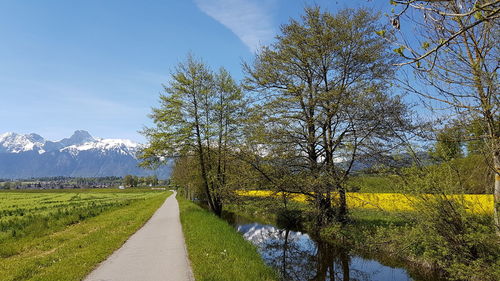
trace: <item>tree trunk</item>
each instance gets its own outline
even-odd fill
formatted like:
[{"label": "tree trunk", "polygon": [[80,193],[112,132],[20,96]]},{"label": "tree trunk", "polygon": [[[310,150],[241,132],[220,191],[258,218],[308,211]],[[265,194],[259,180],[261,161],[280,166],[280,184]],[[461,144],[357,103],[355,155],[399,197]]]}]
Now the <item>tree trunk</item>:
[{"label": "tree trunk", "polygon": [[335,217],[334,210],[332,207],[332,204],[330,198],[326,197],[322,194],[318,192],[317,196],[316,197],[316,206],[318,214],[317,217],[316,226],[316,232],[317,230],[318,234],[322,227],[329,225]]},{"label": "tree trunk", "polygon": [[[196,97],[197,96],[193,96],[193,102],[195,113],[194,111],[195,117],[195,124],[197,144],[200,164],[200,169],[204,187],[205,194],[206,194],[210,210],[211,210],[219,216],[221,212],[217,213],[217,206],[215,206],[213,198],[211,193],[207,170],[207,165],[205,157],[205,151],[203,147],[202,140],[198,111],[198,103]],[[210,150],[206,153],[210,154]]]},{"label": "tree trunk", "polygon": [[337,215],[337,220],[342,223],[345,223],[347,220],[347,211],[346,192],[345,187],[341,186],[338,186],[339,200],[339,207]]},{"label": "tree trunk", "polygon": [[281,271],[281,275],[284,280],[286,280],[289,278],[287,270],[287,256],[288,248],[289,232],[291,232],[287,229],[286,228],[285,233],[283,248],[282,265]]},{"label": "tree trunk", "polygon": [[214,205],[212,210],[216,216],[220,217],[222,216],[223,205],[220,199],[218,198],[216,199],[214,199],[213,205]]},{"label": "tree trunk", "polygon": [[497,147],[497,149],[495,149],[493,157],[495,173],[495,177],[494,198],[494,217],[496,228],[497,235],[499,235],[500,237],[500,151]]},{"label": "tree trunk", "polygon": [[349,281],[350,279],[350,275],[349,260],[349,256],[343,251],[341,251],[340,254],[340,258],[342,267],[343,279],[345,281]]},{"label": "tree trunk", "polygon": [[315,259],[316,259],[316,273],[314,277],[310,281],[320,281],[327,280],[328,273],[333,270],[334,258],[335,253],[328,243],[318,240],[317,243],[317,251]]}]

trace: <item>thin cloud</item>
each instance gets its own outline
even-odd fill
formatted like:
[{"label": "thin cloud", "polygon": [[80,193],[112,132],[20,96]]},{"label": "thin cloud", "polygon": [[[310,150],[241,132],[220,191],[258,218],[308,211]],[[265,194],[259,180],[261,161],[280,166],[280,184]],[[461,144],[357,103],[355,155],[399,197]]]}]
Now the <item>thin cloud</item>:
[{"label": "thin cloud", "polygon": [[220,23],[229,29],[253,52],[257,51],[260,46],[269,42],[274,36],[274,29],[270,12],[261,1],[241,0],[194,0],[200,10]]}]

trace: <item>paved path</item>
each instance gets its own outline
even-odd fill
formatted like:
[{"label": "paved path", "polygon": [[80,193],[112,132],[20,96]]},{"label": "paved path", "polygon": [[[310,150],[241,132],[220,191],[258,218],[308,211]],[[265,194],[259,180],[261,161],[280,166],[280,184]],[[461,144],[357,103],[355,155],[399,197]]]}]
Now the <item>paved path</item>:
[{"label": "paved path", "polygon": [[188,259],[179,217],[179,208],[174,192],[155,213],[152,217],[141,229],[131,236],[125,244],[111,255],[108,259],[99,265],[88,277],[84,281],[194,281]]}]

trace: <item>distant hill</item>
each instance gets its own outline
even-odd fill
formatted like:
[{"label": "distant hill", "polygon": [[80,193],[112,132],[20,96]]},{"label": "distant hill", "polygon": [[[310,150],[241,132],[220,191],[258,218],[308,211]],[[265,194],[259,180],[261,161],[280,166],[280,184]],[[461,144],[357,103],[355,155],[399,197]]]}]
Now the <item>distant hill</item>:
[{"label": "distant hill", "polygon": [[71,137],[56,141],[45,140],[42,136],[33,133],[24,135],[11,132],[0,134],[0,178],[8,178],[12,179],[38,177],[64,176],[73,177],[92,177],[115,176],[121,177],[128,174],[140,176],[156,175],[160,178],[167,178],[170,174],[171,167],[168,165],[155,171],[148,170],[138,167],[138,161],[136,154],[140,147],[138,143],[125,139],[108,139],[94,138],[87,131],[77,130]]}]

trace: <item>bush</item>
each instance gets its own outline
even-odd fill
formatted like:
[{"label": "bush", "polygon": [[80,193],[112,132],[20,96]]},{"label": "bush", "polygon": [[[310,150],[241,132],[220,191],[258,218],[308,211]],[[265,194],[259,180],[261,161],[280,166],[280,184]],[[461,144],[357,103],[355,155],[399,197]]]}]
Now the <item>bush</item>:
[{"label": "bush", "polygon": [[[459,167],[458,164],[469,164],[471,159],[452,160],[452,163],[437,165],[423,169],[412,168],[405,171],[406,183],[405,188],[409,193],[413,193],[418,199],[414,203],[416,224],[400,242],[406,245],[406,255],[412,256],[425,261],[444,271],[450,280],[500,280],[500,270],[498,270],[500,263],[500,248],[494,228],[493,220],[491,216],[473,214],[472,212],[467,212],[466,207],[452,195],[462,194],[469,190],[464,187],[462,179],[456,176],[460,169],[470,167],[466,165]],[[427,196],[423,193],[432,193],[434,196]]]},{"label": "bush", "polygon": [[425,208],[419,208],[417,224],[404,239],[410,242],[409,253],[412,256],[422,257],[429,262],[444,270],[451,280],[500,280],[500,272],[491,269],[500,264],[500,250],[491,217],[480,216],[471,214],[465,211],[461,205],[453,201],[441,198],[432,202],[426,202]]}]

